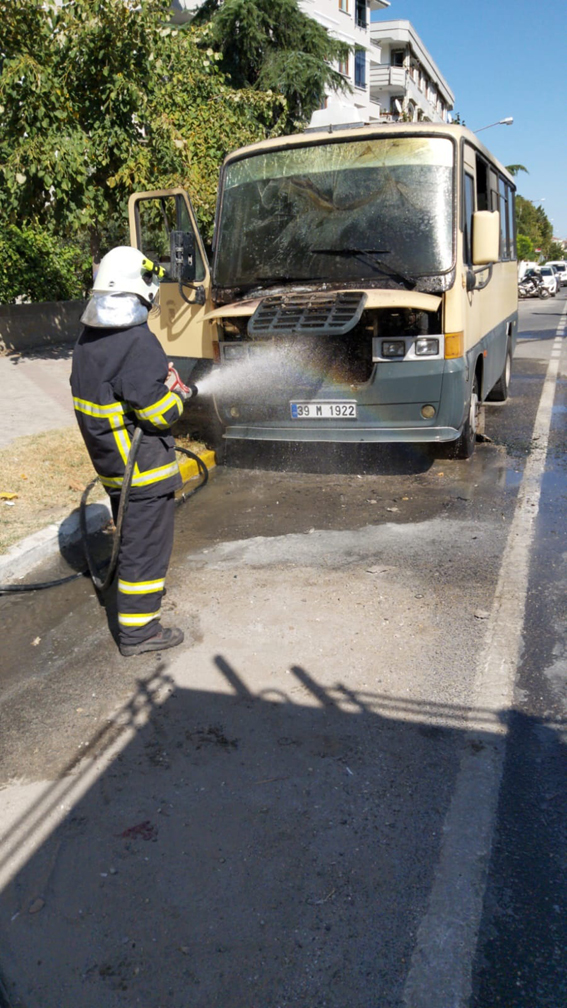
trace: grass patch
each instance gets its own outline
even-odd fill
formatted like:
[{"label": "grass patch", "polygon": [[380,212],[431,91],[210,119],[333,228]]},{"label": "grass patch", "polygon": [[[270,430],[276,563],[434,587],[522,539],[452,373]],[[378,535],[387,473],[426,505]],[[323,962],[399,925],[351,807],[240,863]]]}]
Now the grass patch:
[{"label": "grass patch", "polygon": [[[79,507],[82,492],[96,475],[78,429],[71,427],[19,438],[0,451],[0,493],[17,495],[11,502],[0,498],[0,555],[22,539],[52,523],[61,521]],[[204,445],[182,436],[177,438],[181,445],[195,452],[203,451]],[[107,495],[101,486],[95,486],[88,500],[103,500]]]}]

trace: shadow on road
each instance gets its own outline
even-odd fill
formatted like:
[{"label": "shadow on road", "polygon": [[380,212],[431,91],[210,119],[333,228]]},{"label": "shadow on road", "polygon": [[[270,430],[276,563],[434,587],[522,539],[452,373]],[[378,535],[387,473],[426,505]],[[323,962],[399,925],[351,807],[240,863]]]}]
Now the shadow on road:
[{"label": "shadow on road", "polygon": [[[464,731],[465,709],[337,687],[325,689],[300,667],[291,668],[289,690],[251,693],[234,667],[220,654],[214,660],[214,672],[224,692],[177,688],[161,665],[143,682],[116,722],[105,727],[91,744],[90,753],[105,761],[105,769],[78,798],[82,773],[66,773],[8,831],[3,845],[2,870],[16,856],[22,864],[0,896],[0,944],[7,991],[12,1008],[123,1008],[127,1006],[194,1008],[358,1008],[398,1006],[439,853],[443,823],[463,748],[473,745],[475,754],[491,744],[493,717],[478,710],[474,744]],[[59,823],[29,857],[21,853],[49,814],[60,808]]]},{"label": "shadow on road", "polygon": [[[224,681],[224,693],[175,688],[161,667],[139,689],[120,719],[123,732],[146,720],[81,799],[72,798],[77,776],[64,776],[9,832],[4,841],[2,866],[27,844],[53,807],[69,809],[61,822],[22,866],[0,897],[1,963],[12,1004],[35,1008],[110,1008],[141,1004],[148,1008],[171,1004],[183,1008],[275,1008],[280,1005],[363,1007],[396,1003],[438,852],[441,826],[450,795],[463,711],[349,691],[344,685],[325,691],[299,666],[291,671],[288,696],[273,690],[253,696],[231,664],[218,655],[214,666]],[[90,747],[98,752],[116,741],[117,727],[108,725]]]}]

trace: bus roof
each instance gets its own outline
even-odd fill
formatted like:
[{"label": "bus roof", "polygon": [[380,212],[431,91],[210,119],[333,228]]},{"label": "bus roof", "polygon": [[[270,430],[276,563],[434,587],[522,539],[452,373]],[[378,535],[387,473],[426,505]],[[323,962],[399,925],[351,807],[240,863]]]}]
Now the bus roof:
[{"label": "bus roof", "polygon": [[453,124],[419,122],[421,123],[380,123],[343,128],[331,128],[325,127],[320,130],[311,129],[305,132],[277,137],[255,143],[231,152],[226,156],[224,164],[265,151],[305,146],[309,147],[319,143],[344,140],[358,140],[383,136],[413,136],[423,134],[432,136],[436,135],[454,138],[458,141],[464,139],[491,161],[515,189],[516,185],[515,180],[506,169],[484,145],[471,130],[464,126]]}]

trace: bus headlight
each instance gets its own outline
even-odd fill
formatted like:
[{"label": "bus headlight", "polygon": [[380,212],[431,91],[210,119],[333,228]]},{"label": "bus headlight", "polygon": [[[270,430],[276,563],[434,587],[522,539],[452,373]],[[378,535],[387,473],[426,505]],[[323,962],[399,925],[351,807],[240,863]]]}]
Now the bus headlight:
[{"label": "bus headlight", "polygon": [[394,340],[392,341],[382,341],[382,357],[401,357],[405,356],[405,340]]},{"label": "bus headlight", "polygon": [[422,337],[417,339],[415,342],[415,352],[416,356],[439,355],[439,339],[427,338]]}]

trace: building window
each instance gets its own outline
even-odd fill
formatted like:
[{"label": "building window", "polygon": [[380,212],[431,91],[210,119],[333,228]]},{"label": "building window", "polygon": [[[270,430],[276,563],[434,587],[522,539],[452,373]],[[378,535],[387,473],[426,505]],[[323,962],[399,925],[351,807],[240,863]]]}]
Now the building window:
[{"label": "building window", "polygon": [[361,88],[366,88],[366,51],[358,47],[355,52],[355,86]]},{"label": "building window", "polygon": [[347,77],[349,76],[349,59],[348,54],[345,59],[339,60],[338,65],[338,71],[342,74]]},{"label": "building window", "polygon": [[395,66],[402,67],[404,64],[405,51],[403,49],[391,50],[391,58],[390,65]]},{"label": "building window", "polygon": [[338,5],[340,10],[348,14],[349,8],[348,4],[349,0],[339,0]]},{"label": "building window", "polygon": [[366,0],[356,0],[355,17],[355,22],[357,26],[363,29],[367,29],[368,25]]}]

